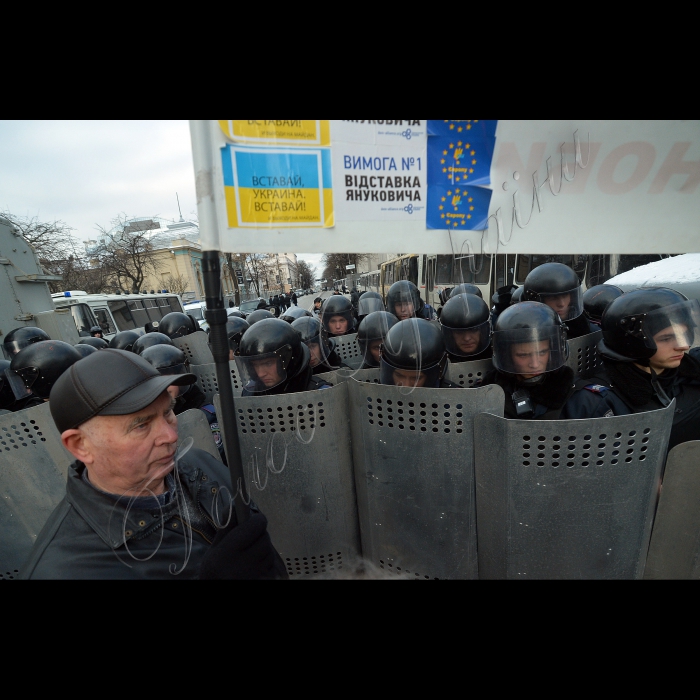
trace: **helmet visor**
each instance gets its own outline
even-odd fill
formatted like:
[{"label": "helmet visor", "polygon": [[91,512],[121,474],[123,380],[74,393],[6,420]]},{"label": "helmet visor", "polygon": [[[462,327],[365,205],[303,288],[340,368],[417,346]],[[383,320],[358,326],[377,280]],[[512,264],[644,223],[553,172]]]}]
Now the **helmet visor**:
[{"label": "helmet visor", "polygon": [[414,370],[395,368],[389,364],[382,358],[380,362],[380,383],[384,385],[390,385],[403,387],[409,390],[417,388],[439,388],[444,366],[439,364],[428,369]]},{"label": "helmet visor", "polygon": [[447,351],[449,354],[460,357],[468,357],[476,355],[484,351],[488,348],[490,341],[490,321],[488,320],[479,325],[469,328],[458,329],[442,326],[442,331]]},{"label": "helmet visor", "polygon": [[381,300],[375,297],[364,298],[364,297],[359,300],[358,309],[358,316],[365,316],[376,311],[385,311],[385,307]]},{"label": "helmet visor", "polygon": [[579,317],[583,312],[583,294],[580,286],[567,292],[555,293],[539,293],[539,301],[545,304],[554,310],[559,316],[562,321],[572,320]]},{"label": "helmet visor", "polygon": [[317,335],[302,341],[309,348],[310,354],[310,366],[314,368],[323,363],[328,364],[328,361],[333,349],[324,336],[324,338],[319,334]]},{"label": "helmet visor", "polygon": [[12,369],[9,368],[5,370],[4,375],[5,380],[11,389],[16,400],[20,400],[30,396],[32,392],[30,387],[36,380],[39,374],[37,370],[31,367],[32,372],[27,371],[27,378],[30,382],[28,386],[25,379]]},{"label": "helmet visor", "polygon": [[263,392],[274,388],[282,384],[287,380],[289,367],[292,359],[292,348],[289,344],[273,352],[252,356],[235,356],[236,364],[246,390],[255,393]]},{"label": "helmet visor", "polygon": [[380,350],[381,346],[384,341],[384,337],[378,337],[360,338],[358,335],[358,343],[363,356],[365,365],[369,367],[376,368],[380,366]]},{"label": "helmet visor", "polygon": [[565,365],[568,357],[568,347],[564,331],[560,326],[550,326],[545,328],[533,329],[518,329],[495,332],[492,337],[493,341],[493,364],[495,368],[503,372],[531,377],[556,370]]},{"label": "helmet visor", "polygon": [[46,340],[49,336],[37,335],[24,338],[22,340],[16,341],[5,342],[4,347],[11,360],[15,356],[22,350],[32,344]]},{"label": "helmet visor", "polygon": [[[671,351],[676,350],[684,352],[700,345],[697,330],[700,320],[700,302],[696,300],[689,300],[655,310],[646,314],[642,325],[646,346],[659,351]],[[628,325],[633,326],[633,321],[629,318]]]}]

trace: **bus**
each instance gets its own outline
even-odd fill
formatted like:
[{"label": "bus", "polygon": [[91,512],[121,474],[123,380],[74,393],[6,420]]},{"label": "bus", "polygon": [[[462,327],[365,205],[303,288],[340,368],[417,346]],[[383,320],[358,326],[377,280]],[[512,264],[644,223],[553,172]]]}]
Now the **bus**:
[{"label": "bus", "polygon": [[529,272],[544,263],[555,262],[566,264],[576,272],[585,289],[605,282],[617,274],[633,268],[669,256],[665,255],[560,255],[518,254],[430,255],[404,254],[387,261],[380,266],[379,277],[375,271],[361,276],[369,283],[376,280],[377,289],[368,284],[361,291],[378,291],[385,301],[389,289],[394,282],[401,280],[411,281],[418,287],[425,302],[436,308],[441,307],[440,292],[463,283],[472,283],[479,287],[486,302],[490,305],[493,296],[499,288],[510,285],[522,286]]},{"label": "bus", "polygon": [[179,296],[167,293],[145,294],[88,294],[83,291],[69,291],[50,295],[56,309],[69,308],[80,337],[90,337],[90,329],[96,325],[102,328],[104,338],[109,341],[119,331],[143,329],[146,324],[160,321],[162,317],[173,311],[183,312],[183,305]]}]

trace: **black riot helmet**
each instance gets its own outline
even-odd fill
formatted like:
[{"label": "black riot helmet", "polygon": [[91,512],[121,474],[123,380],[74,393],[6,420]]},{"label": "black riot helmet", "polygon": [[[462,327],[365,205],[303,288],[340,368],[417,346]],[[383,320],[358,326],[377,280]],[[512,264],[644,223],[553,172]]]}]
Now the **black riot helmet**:
[{"label": "black riot helmet", "polygon": [[472,294],[459,294],[452,296],[442,310],[440,321],[446,348],[449,354],[459,357],[469,357],[481,353],[489,346],[491,333],[490,322],[490,311],[485,301],[481,298]]},{"label": "black riot helmet", "polygon": [[[31,344],[15,356],[11,363],[11,369],[21,378],[28,393],[30,392],[43,399],[48,399],[53,386],[60,376],[71,366],[82,359],[82,355],[71,345],[62,341],[49,340]],[[17,399],[24,398],[17,395]]]},{"label": "black riot helmet", "polygon": [[492,334],[493,364],[497,370],[511,374],[535,376],[558,369],[567,363],[568,355],[567,329],[558,314],[550,307],[539,302],[523,301],[504,310],[498,317]]},{"label": "black riot helmet", "polygon": [[99,326],[94,326],[90,329],[90,333],[91,337],[94,337],[103,338],[103,329],[98,325]]},{"label": "black riot helmet", "polygon": [[477,285],[469,283],[463,283],[453,288],[450,294],[450,298],[454,297],[460,294],[471,294],[483,299],[483,295],[480,289]]},{"label": "black riot helmet", "polygon": [[[321,321],[324,328],[330,336],[338,336],[352,333],[355,329],[355,318],[351,301],[342,295],[335,295],[326,299],[323,304],[321,311]],[[348,322],[345,330],[341,332],[334,332],[335,325],[333,321],[333,317],[340,317]]]},{"label": "black riot helmet", "polygon": [[235,357],[236,364],[247,392],[257,394],[270,393],[283,393],[290,381],[309,368],[310,356],[309,349],[301,340],[300,334],[289,324],[279,319],[269,318],[257,322],[244,334]]},{"label": "black riot helmet", "polygon": [[[423,310],[424,303],[420,296],[418,288],[412,283],[404,280],[393,283],[387,294],[386,310],[394,315],[401,320],[412,317],[418,317]],[[413,308],[413,312],[409,313],[411,305]]]},{"label": "black riot helmet", "polygon": [[8,409],[15,403],[16,399],[11,387],[9,379],[6,375],[6,372],[11,372],[10,366],[11,362],[0,358],[0,409]]},{"label": "black riot helmet", "polygon": [[654,337],[666,329],[675,334],[677,343],[681,346],[696,347],[699,343],[697,327],[700,322],[700,302],[693,300],[689,301],[682,293],[666,288],[642,288],[625,293],[610,303],[604,312],[601,323],[603,339],[598,346],[599,352],[606,358],[619,361],[634,362],[643,365],[648,365],[649,361],[657,352],[657,345]]},{"label": "black riot helmet", "polygon": [[250,327],[249,323],[244,319],[231,315],[228,319],[226,325],[226,332],[230,351],[236,352],[238,349],[243,335]]},{"label": "black riot helmet", "polygon": [[265,309],[257,309],[247,316],[246,320],[250,326],[260,321],[275,318],[273,314]]},{"label": "black riot helmet", "polygon": [[512,302],[512,297],[519,288],[515,285],[507,285],[497,289],[496,293],[492,297],[492,301],[495,311],[499,313],[506,309]]},{"label": "black riot helmet", "polygon": [[11,359],[30,344],[50,340],[49,335],[41,329],[36,327],[27,326],[15,329],[8,333],[5,337],[3,345],[8,357]]},{"label": "black riot helmet", "polygon": [[512,293],[510,303],[511,306],[516,304],[522,301],[522,297],[524,289],[524,287],[519,287]]},{"label": "black riot helmet", "polygon": [[385,312],[385,306],[380,295],[378,293],[369,291],[363,293],[360,298],[358,305],[358,317],[360,321],[365,317],[374,312]]},{"label": "black riot helmet", "polygon": [[312,317],[312,314],[308,311],[297,306],[293,305],[283,313],[279,318],[291,324],[296,320],[305,317]]},{"label": "black riot helmet", "polygon": [[401,386],[411,388],[438,388],[447,368],[447,355],[441,331],[438,324],[419,319],[411,318],[399,322],[390,329],[381,348],[380,375],[382,384]]},{"label": "black riot helmet", "polygon": [[[301,340],[310,350],[310,362],[312,369],[322,363],[327,363],[334,348],[334,341],[330,339],[327,332],[323,327],[318,318],[312,316],[297,319],[290,325],[294,330],[299,333]],[[313,346],[318,346],[319,352],[317,355]]]},{"label": "black riot helmet", "polygon": [[600,325],[603,313],[609,304],[624,293],[621,289],[613,285],[601,284],[587,289],[582,298],[584,311],[588,319],[592,322]]},{"label": "black riot helmet", "polygon": [[242,319],[246,319],[246,314],[237,309],[228,312],[227,315],[229,318],[232,317],[237,317]]},{"label": "black riot helmet", "polygon": [[150,332],[138,338],[133,344],[132,351],[140,356],[144,350],[155,345],[173,345],[172,340],[165,334],[158,332]]},{"label": "black riot helmet", "polygon": [[133,351],[134,343],[141,337],[138,332],[131,330],[126,330],[118,333],[112,338],[108,346],[113,349],[117,349],[127,351]]},{"label": "black riot helmet", "polygon": [[172,340],[186,336],[199,329],[194,327],[192,317],[181,312],[171,312],[164,316],[160,322],[158,328],[159,332],[165,334]]},{"label": "black riot helmet", "polygon": [[370,367],[379,367],[380,363],[372,351],[378,341],[382,345],[390,329],[399,322],[396,316],[385,311],[382,310],[371,313],[364,317],[358,328],[357,340],[364,358],[364,364]]},{"label": "black riot helmet", "polygon": [[82,358],[99,351],[95,347],[89,344],[84,344],[86,343],[80,344],[80,343],[72,346],[77,350]]},{"label": "black riot helmet", "polygon": [[140,355],[147,361],[162,375],[178,375],[188,373],[188,365],[186,357],[183,351],[173,345],[157,344],[144,349]]},{"label": "black riot helmet", "polygon": [[578,318],[583,313],[582,294],[582,287],[578,276],[573,269],[561,263],[552,262],[543,264],[535,268],[527,276],[523,286],[522,301],[534,301],[546,304],[555,310],[564,322]]},{"label": "black riot helmet", "polygon": [[105,349],[110,347],[108,342],[102,338],[92,337],[84,337],[79,340],[75,347],[77,347],[80,345],[85,345],[93,347],[97,350]]}]

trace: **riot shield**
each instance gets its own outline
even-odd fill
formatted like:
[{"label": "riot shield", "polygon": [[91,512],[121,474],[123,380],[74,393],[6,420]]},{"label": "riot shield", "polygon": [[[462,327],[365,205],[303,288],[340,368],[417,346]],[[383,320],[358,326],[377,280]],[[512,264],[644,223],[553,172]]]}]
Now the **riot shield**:
[{"label": "riot shield", "polygon": [[37,536],[54,509],[64,497],[68,467],[74,459],[62,446],[60,436],[51,417],[48,402],[40,406],[0,416],[0,492],[4,496],[0,501],[0,580],[17,578],[22,565],[26,560]]},{"label": "riot shield", "polygon": [[450,381],[459,385],[465,388],[473,388],[475,384],[481,381],[486,373],[493,368],[491,359],[470,362],[458,363],[449,362],[446,377]]},{"label": "riot shield", "polygon": [[[191,365],[189,371],[197,376],[197,384],[205,394],[208,402],[212,403],[214,398],[219,392],[218,382],[215,364],[207,364],[203,365]],[[231,376],[233,394],[235,398],[241,395],[243,387],[242,381],[238,375],[235,360],[229,363],[229,372]]]},{"label": "riot shield", "polygon": [[248,493],[268,519],[270,536],[286,565],[290,579],[337,572],[355,561],[360,553],[359,527],[353,474],[347,384],[342,383],[329,389],[267,397],[244,397],[236,400],[237,423]]},{"label": "riot shield", "polygon": [[184,352],[188,360],[191,365],[202,365],[213,364],[214,360],[213,355],[209,346],[209,337],[207,333],[203,331],[198,331],[189,335],[180,338],[176,338],[172,341],[174,345]]},{"label": "riot shield", "polygon": [[649,549],[644,579],[700,579],[700,441],[678,444],[668,455],[664,478]]},{"label": "riot shield", "polygon": [[350,379],[354,379],[359,382],[367,382],[380,384],[380,369],[374,368],[363,370],[354,370],[346,368],[342,368],[335,371],[316,375],[316,377],[324,380],[334,385],[346,382]]},{"label": "riot shield", "polygon": [[675,401],[668,408],[652,412],[606,418],[558,421],[508,420],[489,415],[477,415],[475,423],[477,503],[480,577],[488,579],[636,579],[643,574],[658,490],[673,417]]},{"label": "riot shield", "polygon": [[198,409],[192,409],[184,412],[177,417],[178,423],[178,448],[187,438],[192,438],[194,442],[193,447],[204,450],[220,461],[221,457],[216,445],[211,428],[203,412]]},{"label": "riot shield", "polygon": [[347,335],[334,337],[335,345],[335,352],[345,364],[354,369],[361,367],[364,362],[364,360],[357,338],[357,333]]},{"label": "riot shield", "polygon": [[568,341],[569,351],[569,356],[566,364],[574,371],[575,378],[587,378],[595,375],[596,371],[602,367],[602,360],[597,351],[597,345],[602,338],[602,331],[599,331]]},{"label": "riot shield", "polygon": [[486,410],[503,415],[504,396],[500,387],[494,385],[476,389],[414,389],[349,381],[348,385],[350,397],[354,463],[362,541],[363,556],[389,575],[396,574],[415,579],[477,579],[476,521],[475,516],[473,421],[475,414]]}]

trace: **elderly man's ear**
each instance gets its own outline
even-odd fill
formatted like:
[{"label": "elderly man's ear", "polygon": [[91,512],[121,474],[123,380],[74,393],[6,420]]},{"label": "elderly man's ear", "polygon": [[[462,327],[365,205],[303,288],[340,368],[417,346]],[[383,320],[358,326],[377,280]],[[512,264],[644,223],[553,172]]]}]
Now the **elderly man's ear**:
[{"label": "elderly man's ear", "polygon": [[86,432],[79,428],[65,431],[61,436],[64,447],[78,460],[87,465],[91,464],[95,461],[92,449],[92,444]]}]

